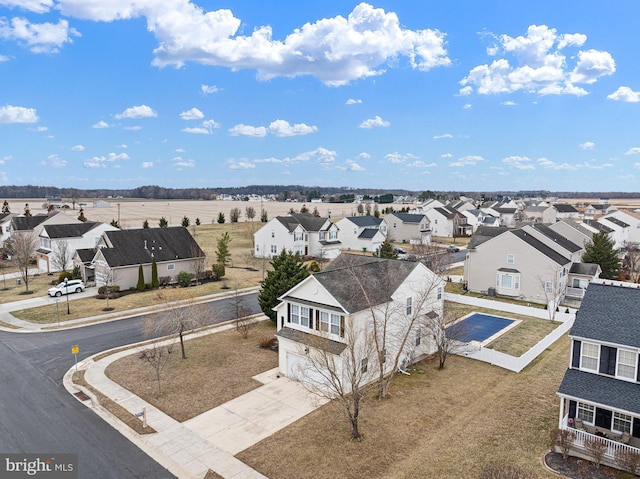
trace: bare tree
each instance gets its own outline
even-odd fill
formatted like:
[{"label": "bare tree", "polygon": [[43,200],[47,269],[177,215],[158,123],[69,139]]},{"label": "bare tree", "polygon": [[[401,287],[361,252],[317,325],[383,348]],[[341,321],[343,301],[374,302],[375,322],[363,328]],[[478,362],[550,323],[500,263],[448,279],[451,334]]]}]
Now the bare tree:
[{"label": "bare tree", "polygon": [[616,450],[615,456],[615,460],[618,464],[632,475],[635,476],[640,472],[640,454],[637,450],[627,449],[621,449]]},{"label": "bare tree", "polygon": [[555,428],[551,430],[550,434],[553,444],[559,448],[565,461],[567,459],[568,453],[575,440],[576,436],[571,430]]},{"label": "bare tree", "polygon": [[546,300],[548,315],[551,322],[555,321],[556,313],[562,300],[564,299],[568,283],[568,269],[563,266],[559,266],[550,269],[550,274],[544,276],[538,276],[538,288],[543,293]]},{"label": "bare tree", "polygon": [[630,280],[636,283],[640,280],[640,250],[639,246],[635,243],[628,243],[626,246],[627,251],[626,252],[623,264],[629,269]]},{"label": "bare tree", "polygon": [[195,303],[191,300],[183,301],[179,301],[179,297],[177,293],[171,297],[159,289],[158,294],[158,300],[164,303],[164,310],[156,315],[152,315],[148,316],[145,323],[145,327],[150,334],[161,334],[170,336],[175,335],[179,338],[181,350],[181,356],[183,360],[187,358],[185,349],[184,336],[195,329],[203,326],[208,323],[211,316],[210,310],[205,303]]},{"label": "bare tree", "polygon": [[256,215],[256,213],[255,208],[251,206],[247,206],[245,209],[245,215],[250,222],[252,222],[254,219]]},{"label": "bare tree", "polygon": [[306,358],[304,365],[299,367],[295,374],[294,379],[302,379],[301,383],[310,392],[329,401],[347,416],[351,429],[351,439],[360,441],[362,437],[359,426],[362,405],[370,390],[374,387],[377,374],[376,367],[376,362],[372,360],[376,355],[373,339],[373,331],[365,324],[358,327],[349,321],[344,330],[345,348],[341,355],[337,355],[327,347],[327,339],[320,337],[310,337],[310,343],[305,347],[301,347],[299,353]]},{"label": "bare tree", "polygon": [[110,300],[115,295],[117,298],[117,294],[116,290],[119,289],[117,284],[118,280],[118,272],[102,261],[97,261],[95,265],[96,283],[102,287],[104,287],[104,291],[106,304],[104,311],[110,311],[114,309],[110,305]]},{"label": "bare tree", "polygon": [[593,438],[584,440],[584,446],[595,465],[598,470],[602,460],[602,459],[607,449],[607,444],[600,437],[594,436]]},{"label": "bare tree", "polygon": [[433,272],[442,275],[448,270],[451,263],[451,255],[443,248],[432,243],[425,244],[421,243],[414,243],[411,248],[411,253],[415,255],[417,259]]},{"label": "bare tree", "polygon": [[73,251],[67,239],[63,239],[55,242],[52,253],[51,258],[52,263],[56,271],[67,271],[67,267],[72,259]]},{"label": "bare tree", "polygon": [[241,215],[241,211],[240,208],[232,208],[230,211],[230,216],[229,216],[231,224],[232,223],[237,223]]},{"label": "bare tree", "polygon": [[172,347],[174,345],[160,346],[156,343],[154,343],[151,348],[148,348],[141,351],[139,358],[150,364],[155,370],[157,382],[157,391],[159,395],[162,394],[161,385],[161,373],[164,368],[171,359]]},{"label": "bare tree", "polygon": [[233,309],[234,321],[236,327],[236,331],[241,335],[243,339],[247,339],[251,330],[258,324],[250,317],[251,313],[251,309],[244,304],[244,296],[240,294],[236,286],[232,300],[231,308]]},{"label": "bare tree", "polygon": [[22,279],[25,285],[25,292],[30,292],[29,287],[29,269],[30,263],[39,245],[38,239],[33,232],[20,232],[15,234],[5,242],[5,246],[19,270]]},{"label": "bare tree", "polygon": [[[196,285],[200,284],[200,280],[204,279],[206,267],[206,258],[201,258],[191,262],[191,271],[195,278]],[[201,249],[197,245],[193,245],[191,253],[191,257],[195,258],[202,253]]]},{"label": "bare tree", "polygon": [[435,353],[438,360],[438,369],[444,369],[446,360],[450,355],[464,352],[469,347],[464,340],[467,333],[467,327],[461,322],[456,322],[451,312],[447,312],[443,314],[434,314],[432,313],[425,315],[425,326],[431,335],[435,349]]}]

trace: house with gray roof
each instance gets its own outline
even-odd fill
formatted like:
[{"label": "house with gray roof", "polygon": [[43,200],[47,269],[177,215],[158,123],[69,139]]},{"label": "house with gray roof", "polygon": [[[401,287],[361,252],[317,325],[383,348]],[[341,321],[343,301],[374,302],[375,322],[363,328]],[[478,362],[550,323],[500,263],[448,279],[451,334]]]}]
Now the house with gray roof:
[{"label": "house with gray roof", "polygon": [[[395,212],[385,215],[383,219],[386,224],[387,236],[388,240],[394,242],[406,243],[429,244],[431,240],[431,235],[432,231],[430,221],[426,214],[415,214]],[[437,207],[428,210],[428,213],[441,207]]]},{"label": "house with gray roof", "polygon": [[39,236],[40,246],[36,252],[37,267],[44,272],[49,273],[72,270],[73,266],[73,257],[76,249],[95,248],[104,232],[118,230],[118,228],[106,223],[88,221],[69,224],[44,224]]},{"label": "house with gray roof", "polygon": [[592,240],[593,232],[581,224],[569,219],[565,219],[549,225],[549,228],[561,234],[574,243],[583,247]]},{"label": "house with gray roof", "polygon": [[556,218],[560,220],[561,219],[570,219],[577,220],[582,217],[581,213],[573,206],[569,204],[565,203],[554,203],[553,206],[556,211]]},{"label": "house with gray roof", "polygon": [[353,216],[343,218],[336,222],[338,229],[343,250],[354,250],[368,252],[377,251],[386,238],[386,223],[380,218],[373,216]]},{"label": "house with gray roof", "polygon": [[[366,373],[365,383],[375,381],[381,368],[391,373],[394,361],[388,358],[400,357],[405,365],[433,351],[433,346],[423,321],[426,315],[442,315],[444,281],[421,263],[342,253],[323,270],[308,277],[280,297],[280,303],[275,307],[279,348],[279,373],[322,389],[327,385],[328,372],[320,366],[328,363],[332,364],[333,380],[339,382],[346,391],[350,390],[349,376],[354,373]],[[372,336],[374,324],[387,325],[387,338],[404,336],[408,339],[402,345],[387,339],[384,358],[380,365],[379,356],[373,348]]]},{"label": "house with gray roof", "polygon": [[549,224],[555,223],[557,219],[557,210],[552,206],[532,206],[524,209],[522,213],[524,219],[538,223],[542,223]]},{"label": "house with gray roof", "polygon": [[584,213],[584,220],[590,219],[592,220],[611,213],[618,210],[616,207],[610,204],[605,200],[601,200],[601,202],[589,204],[585,206]]},{"label": "house with gray roof", "polygon": [[18,233],[30,233],[38,237],[45,225],[62,224],[77,224],[82,222],[74,217],[55,210],[45,214],[38,214],[30,216],[21,215],[12,217],[11,220],[10,229],[11,235]]},{"label": "house with gray roof", "polygon": [[254,234],[254,256],[270,258],[278,255],[283,249],[289,251],[296,252],[303,256],[308,256],[331,259],[337,257],[342,246],[338,237],[339,227],[328,218],[317,217],[307,213],[295,213],[284,216],[277,216],[268,222]]},{"label": "house with gray roof", "polygon": [[[180,272],[187,271],[194,277],[204,272],[206,268],[206,257],[204,252],[185,227],[179,226],[164,228],[152,228],[106,231],[99,240],[93,260],[87,268],[93,269],[97,286],[114,283],[124,290],[137,285],[139,266],[142,265],[145,282],[150,284],[152,276],[152,263],[155,258],[159,278],[162,282],[175,283]],[[83,279],[90,275],[85,272]],[[81,259],[78,254],[77,260]]]},{"label": "house with gray roof", "polygon": [[569,335],[571,342],[569,357],[570,363],[557,393],[560,398],[559,428],[571,430],[576,436],[570,454],[588,458],[584,442],[597,438],[607,446],[604,455],[604,463],[617,468],[615,456],[616,450],[625,449],[640,454],[640,337],[640,289],[635,287],[619,286],[592,283],[588,288]]}]

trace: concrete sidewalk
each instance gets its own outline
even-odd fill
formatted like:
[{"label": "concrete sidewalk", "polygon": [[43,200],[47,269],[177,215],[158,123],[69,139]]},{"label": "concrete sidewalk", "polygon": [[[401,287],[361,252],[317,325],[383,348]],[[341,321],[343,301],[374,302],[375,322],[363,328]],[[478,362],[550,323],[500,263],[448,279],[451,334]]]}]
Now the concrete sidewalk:
[{"label": "concrete sidewalk", "polygon": [[[140,349],[134,346],[130,349],[112,354],[95,362],[90,358],[81,363],[80,368],[84,370],[87,382],[133,414],[139,413],[146,407],[148,425],[157,431],[153,434],[139,435],[99,405],[92,393],[72,383],[73,368],[68,371],[64,379],[64,386],[73,394],[81,389],[91,397],[91,401],[83,401],[87,405],[145,452],[180,478],[203,478],[209,469],[228,479],[256,479],[265,477],[233,456],[287,426],[327,402],[309,392],[300,384],[283,377],[278,377],[277,368],[253,377],[264,384],[254,390],[185,422],[180,423],[107,378],[104,373],[107,366],[121,357],[138,353]],[[226,324],[209,331],[198,333],[194,336],[214,333],[235,327],[231,324]]]}]

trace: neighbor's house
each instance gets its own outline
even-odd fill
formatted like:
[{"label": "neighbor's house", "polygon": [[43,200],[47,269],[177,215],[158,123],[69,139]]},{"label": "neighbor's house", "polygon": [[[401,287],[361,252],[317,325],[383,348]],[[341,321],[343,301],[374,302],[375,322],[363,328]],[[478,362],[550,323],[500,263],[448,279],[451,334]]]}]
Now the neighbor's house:
[{"label": "neighbor's house", "polygon": [[608,237],[614,242],[616,248],[623,246],[618,242],[618,238],[620,235],[614,228],[598,221],[599,220],[591,220],[585,219],[582,224],[584,228],[588,229],[593,233],[603,232],[607,233]]},{"label": "neighbor's house", "polygon": [[464,212],[460,212],[450,207],[443,207],[441,208],[435,208],[431,209],[425,213],[429,221],[433,236],[440,236],[449,237],[472,236],[474,228],[474,222],[470,220]]},{"label": "neighbor's house", "polygon": [[557,393],[560,399],[559,428],[569,429],[576,435],[570,454],[590,459],[584,441],[596,439],[603,442],[607,447],[604,454],[603,463],[617,468],[614,458],[617,450],[627,449],[640,455],[640,343],[640,288],[592,283],[588,289],[569,335],[571,342],[570,363]]},{"label": "neighbor's house", "polygon": [[[392,360],[379,366],[377,355],[371,349],[371,335],[374,322],[387,324],[390,338],[408,331],[408,340],[401,351],[396,341],[389,341],[386,358],[394,358],[400,353],[405,366],[433,350],[426,327],[419,319],[425,315],[433,317],[442,315],[444,282],[421,263],[387,259],[343,253],[321,272],[311,275],[280,297],[280,303],[275,307],[279,348],[279,370],[282,375],[321,387],[326,383],[322,375],[327,373],[309,358],[326,354],[335,365],[334,373],[347,386],[352,354],[357,358],[357,366],[362,365],[363,371],[374,372],[381,366],[388,370],[394,365]],[[377,375],[373,374],[366,382],[375,380]]]},{"label": "neighbor's house", "polygon": [[6,240],[10,237],[11,231],[11,221],[13,217],[18,216],[13,213],[2,213],[0,216],[0,246],[2,246]]},{"label": "neighbor's house", "polygon": [[619,210],[609,213],[602,219],[615,218],[629,225],[628,234],[628,243],[640,244],[640,214],[637,213],[631,210],[626,209],[624,210]]},{"label": "neighbor's house", "polygon": [[584,219],[587,220],[587,219],[592,220],[611,213],[618,210],[615,206],[611,205],[607,202],[600,202],[602,203],[587,204],[584,210]]},{"label": "neighbor's house", "polygon": [[268,222],[254,234],[254,257],[275,257],[284,250],[296,252],[303,256],[311,256],[321,258],[336,258],[340,252],[341,243],[338,237],[339,227],[328,218],[317,217],[306,213],[296,213],[285,216],[277,216]]},{"label": "neighbor's house", "polygon": [[614,231],[609,235],[613,238],[617,248],[621,248],[626,246],[629,242],[630,232],[630,224],[625,222],[620,219],[616,217],[610,216],[607,216],[599,218],[598,222],[612,229]]},{"label": "neighbor's house", "polygon": [[19,233],[31,233],[38,237],[45,225],[64,224],[78,224],[82,222],[76,218],[55,210],[46,214],[38,214],[31,216],[15,216],[11,219],[10,230],[11,235]]},{"label": "neighbor's house", "polygon": [[556,211],[556,217],[558,220],[563,219],[568,219],[577,220],[582,217],[581,213],[573,206],[565,203],[556,203],[552,205]]},{"label": "neighbor's house", "polygon": [[551,224],[556,222],[557,218],[557,210],[552,206],[534,206],[532,207],[528,207],[523,210],[523,219],[534,222],[538,223]]},{"label": "neighbor's house", "polygon": [[598,264],[586,263],[573,263],[569,271],[569,277],[564,299],[567,304],[573,306],[578,306],[582,300],[591,281],[598,279],[602,271],[600,266]]},{"label": "neighbor's house", "polygon": [[[137,286],[139,266],[142,265],[145,283],[152,283],[152,262],[154,257],[157,265],[158,277],[161,282],[176,283],[179,272],[186,271],[193,276],[204,273],[206,266],[206,255],[185,227],[180,226],[164,228],[152,228],[106,231],[99,240],[94,256],[89,265],[84,267],[83,280],[89,278],[93,273],[97,286],[112,284],[118,285],[122,290]],[[75,264],[83,264],[87,250],[83,250],[74,257]],[[88,273],[87,269],[94,270]]]},{"label": "neighbor's house", "polygon": [[573,263],[580,262],[584,251],[583,245],[579,245],[571,241],[561,234],[551,228],[547,225],[541,224],[533,224],[529,225],[525,225],[522,230],[532,235],[563,256],[567,258]]},{"label": "neighbor's house", "polygon": [[[95,248],[104,232],[117,230],[116,227],[104,223],[87,221],[74,224],[58,224],[44,225],[39,236],[40,246],[36,252],[37,265],[40,270],[49,273],[71,270],[73,266],[73,257],[76,249]],[[67,263],[62,266],[62,262]]]},{"label": "neighbor's house", "polygon": [[386,223],[380,218],[373,216],[357,216],[353,217],[346,217],[336,222],[338,228],[340,233],[340,241],[343,249],[352,250],[358,250],[366,252],[370,252],[377,251],[386,238]]},{"label": "neighbor's house", "polygon": [[583,225],[572,220],[560,220],[553,224],[549,225],[549,228],[557,232],[574,243],[583,247],[592,240],[593,231],[583,226]]},{"label": "neighbor's house", "polygon": [[430,244],[432,231],[430,227],[430,222],[428,218],[425,214],[415,214],[395,212],[385,215],[383,219],[386,224],[387,234],[388,241],[407,243]]}]

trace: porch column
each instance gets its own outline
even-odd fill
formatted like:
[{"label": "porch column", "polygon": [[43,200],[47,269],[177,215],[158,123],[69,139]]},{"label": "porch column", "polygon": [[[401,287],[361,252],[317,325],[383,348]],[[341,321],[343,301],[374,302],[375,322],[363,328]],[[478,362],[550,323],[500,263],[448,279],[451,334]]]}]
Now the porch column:
[{"label": "porch column", "polygon": [[560,430],[562,428],[562,424],[564,413],[565,399],[561,397],[560,400],[561,400],[560,404],[559,417],[559,426]]}]

